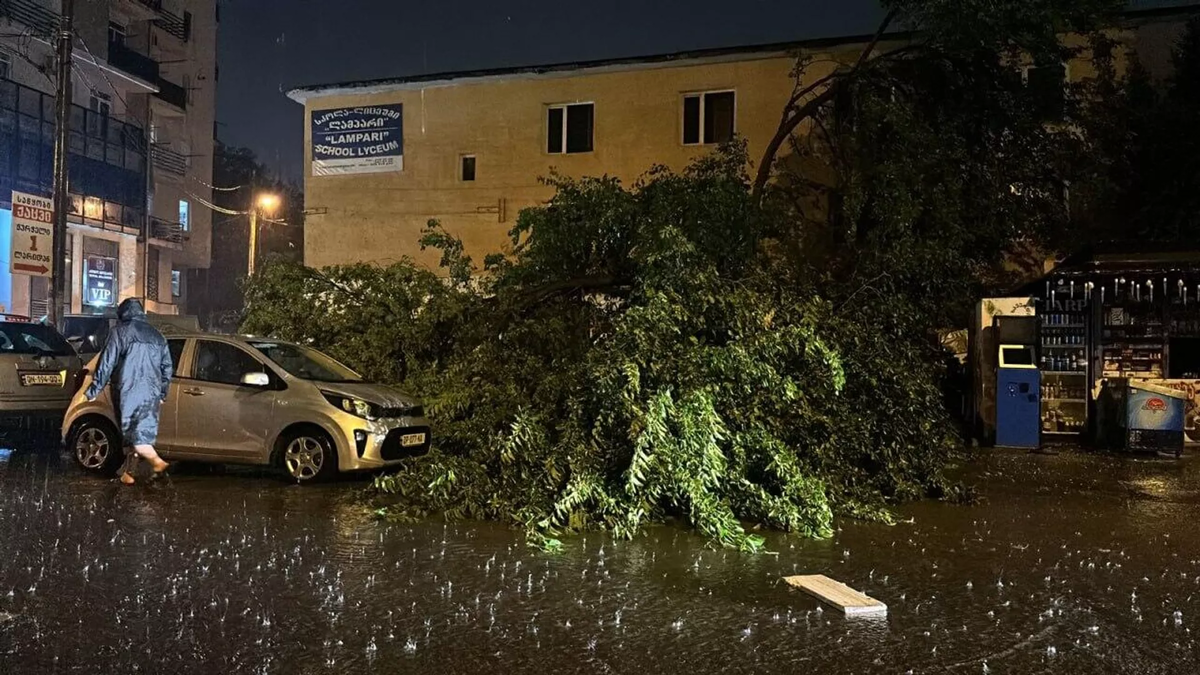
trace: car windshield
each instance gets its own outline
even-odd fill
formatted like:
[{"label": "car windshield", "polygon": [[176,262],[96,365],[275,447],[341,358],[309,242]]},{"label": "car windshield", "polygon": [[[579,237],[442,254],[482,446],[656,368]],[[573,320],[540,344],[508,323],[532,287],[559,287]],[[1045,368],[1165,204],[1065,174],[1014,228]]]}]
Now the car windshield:
[{"label": "car windshield", "polygon": [[248,343],[254,348],[291,375],[302,379],[319,382],[334,383],[361,382],[362,378],[358,374],[326,355],[316,350],[295,345],[271,342],[256,341]]},{"label": "car windshield", "polygon": [[37,356],[68,356],[76,354],[73,348],[52,328],[46,325],[30,323],[0,322],[0,355],[15,354]]}]

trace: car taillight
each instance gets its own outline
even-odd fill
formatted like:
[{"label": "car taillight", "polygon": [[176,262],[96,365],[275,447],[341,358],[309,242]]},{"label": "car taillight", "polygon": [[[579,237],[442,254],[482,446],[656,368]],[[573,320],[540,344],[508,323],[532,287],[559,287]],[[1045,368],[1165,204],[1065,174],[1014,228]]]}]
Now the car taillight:
[{"label": "car taillight", "polygon": [[74,383],[74,389],[73,393],[78,393],[87,377],[89,373],[88,369],[84,368],[77,371]]}]

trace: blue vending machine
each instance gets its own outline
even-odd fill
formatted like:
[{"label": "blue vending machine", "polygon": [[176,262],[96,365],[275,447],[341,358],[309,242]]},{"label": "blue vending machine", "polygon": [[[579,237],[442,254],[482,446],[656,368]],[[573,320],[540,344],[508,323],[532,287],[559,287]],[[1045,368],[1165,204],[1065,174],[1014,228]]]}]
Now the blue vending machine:
[{"label": "blue vending machine", "polygon": [[997,378],[996,446],[1001,447],[1035,449],[1040,447],[1041,417],[1041,403],[1040,396],[1041,374],[1037,366],[1035,346],[1031,344],[1000,344]]}]

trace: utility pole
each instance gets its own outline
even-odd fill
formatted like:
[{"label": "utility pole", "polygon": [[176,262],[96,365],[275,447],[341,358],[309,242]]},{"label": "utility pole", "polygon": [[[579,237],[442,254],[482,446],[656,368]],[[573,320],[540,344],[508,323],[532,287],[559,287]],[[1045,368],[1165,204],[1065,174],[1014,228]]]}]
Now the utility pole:
[{"label": "utility pole", "polygon": [[257,252],[258,228],[258,204],[252,204],[249,213],[249,239],[248,266],[247,279],[252,278],[255,272]]},{"label": "utility pole", "polygon": [[67,159],[69,150],[69,121],[72,99],[72,57],[74,28],[74,0],[62,0],[59,30],[57,38],[57,71],[55,120],[56,126],[53,167],[53,194],[54,216],[53,261],[48,316],[51,323],[60,327],[67,280],[65,274],[67,223],[69,204]]}]

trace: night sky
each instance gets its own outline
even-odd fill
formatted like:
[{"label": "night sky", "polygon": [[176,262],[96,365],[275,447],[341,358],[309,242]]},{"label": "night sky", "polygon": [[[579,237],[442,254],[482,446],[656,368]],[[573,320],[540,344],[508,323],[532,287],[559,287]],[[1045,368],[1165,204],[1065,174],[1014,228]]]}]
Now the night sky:
[{"label": "night sky", "polygon": [[290,177],[300,177],[302,159],[302,107],[286,98],[283,92],[297,85],[411,75],[431,72],[578,61],[872,32],[879,17],[877,0],[434,0],[222,0],[219,42],[220,76],[218,105],[219,137],[227,143],[252,147],[266,164]]}]

